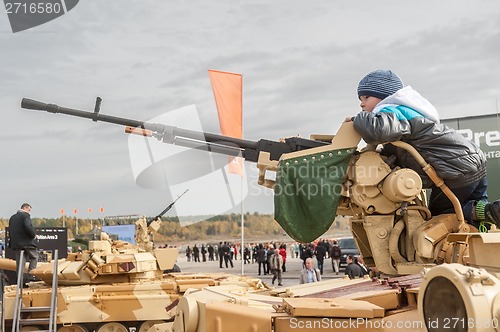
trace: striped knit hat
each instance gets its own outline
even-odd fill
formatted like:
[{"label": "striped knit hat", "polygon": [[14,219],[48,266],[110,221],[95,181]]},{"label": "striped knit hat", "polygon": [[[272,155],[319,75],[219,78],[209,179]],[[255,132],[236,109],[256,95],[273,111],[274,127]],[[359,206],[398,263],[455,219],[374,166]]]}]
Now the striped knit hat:
[{"label": "striped knit hat", "polygon": [[393,94],[404,86],[402,81],[396,74],[389,70],[377,70],[369,73],[359,82],[358,87],[358,97],[363,96],[371,96],[379,98],[383,100],[387,97]]}]

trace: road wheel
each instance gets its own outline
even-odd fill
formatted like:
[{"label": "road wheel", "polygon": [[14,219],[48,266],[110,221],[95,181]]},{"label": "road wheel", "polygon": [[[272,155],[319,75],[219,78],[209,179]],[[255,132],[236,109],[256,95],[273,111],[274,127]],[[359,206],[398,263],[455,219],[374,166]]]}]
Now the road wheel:
[{"label": "road wheel", "polygon": [[138,325],[137,332],[147,332],[152,326],[156,324],[161,324],[166,322],[162,320],[147,320],[149,321],[145,321]]},{"label": "road wheel", "polygon": [[128,332],[128,330],[123,324],[116,322],[111,322],[109,323],[105,323],[97,327],[95,331],[98,332]]}]

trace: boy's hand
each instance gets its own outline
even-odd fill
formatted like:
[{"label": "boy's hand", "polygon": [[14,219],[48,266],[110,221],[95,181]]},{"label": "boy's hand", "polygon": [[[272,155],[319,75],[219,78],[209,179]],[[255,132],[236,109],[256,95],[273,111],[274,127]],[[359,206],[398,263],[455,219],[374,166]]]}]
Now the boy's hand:
[{"label": "boy's hand", "polygon": [[344,123],[348,122],[352,122],[353,118],[351,117],[346,117],[344,121]]}]

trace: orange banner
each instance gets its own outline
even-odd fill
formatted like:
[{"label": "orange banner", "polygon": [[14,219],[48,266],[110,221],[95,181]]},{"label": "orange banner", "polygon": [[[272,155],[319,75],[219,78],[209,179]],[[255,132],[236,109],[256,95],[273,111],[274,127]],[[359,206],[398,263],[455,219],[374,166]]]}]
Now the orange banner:
[{"label": "orange banner", "polygon": [[[217,107],[221,131],[222,135],[238,138],[242,138],[242,75],[240,74],[212,70],[208,70]],[[232,173],[243,175],[242,167],[243,163],[242,158],[238,158],[230,157],[229,167],[229,172]]]}]

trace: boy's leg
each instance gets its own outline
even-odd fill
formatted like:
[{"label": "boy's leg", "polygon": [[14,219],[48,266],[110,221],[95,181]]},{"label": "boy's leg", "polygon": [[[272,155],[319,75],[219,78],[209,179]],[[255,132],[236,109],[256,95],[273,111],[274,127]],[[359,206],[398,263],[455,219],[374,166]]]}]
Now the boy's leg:
[{"label": "boy's leg", "polygon": [[[487,199],[486,190],[487,186],[486,182],[486,178],[482,178],[482,179],[464,187],[458,188],[450,188],[457,198],[462,206],[465,220],[469,223],[471,223],[475,220],[475,216],[473,212],[473,206],[476,201],[485,200]],[[433,216],[441,214],[452,213],[455,211],[452,203],[440,189],[433,186],[429,201],[429,210]]]},{"label": "boy's leg", "polygon": [[[470,206],[474,220],[481,221],[485,221],[490,223],[494,223],[500,229],[500,199],[493,202],[488,202],[488,197],[486,192],[487,188],[487,181],[485,176],[480,182],[473,194],[473,199],[475,200],[471,205],[469,201],[466,205]],[[465,206],[464,208],[464,214],[465,212]]]}]

